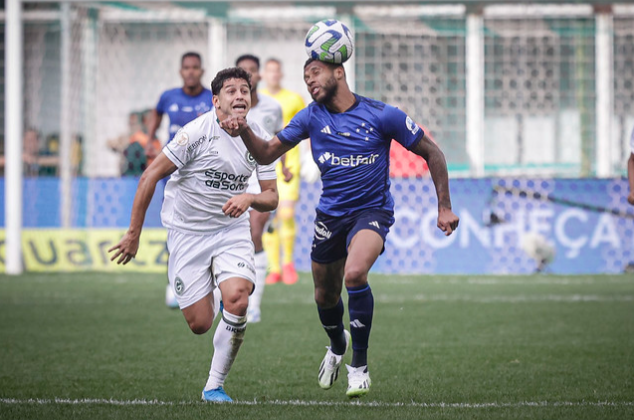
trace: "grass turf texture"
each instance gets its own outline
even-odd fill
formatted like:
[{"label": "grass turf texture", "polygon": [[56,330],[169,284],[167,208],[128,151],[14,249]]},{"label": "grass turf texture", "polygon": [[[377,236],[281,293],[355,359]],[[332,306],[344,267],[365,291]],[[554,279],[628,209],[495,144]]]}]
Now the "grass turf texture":
[{"label": "grass turf texture", "polygon": [[226,383],[227,393],[240,404],[216,405],[198,402],[210,367],[212,332],[198,337],[190,332],[180,312],[167,309],[163,304],[165,281],[161,275],[80,273],[72,274],[31,274],[15,277],[0,276],[0,418],[99,418],[134,419],[143,418],[198,419],[221,418],[353,419],[416,418],[442,419],[543,418],[573,419],[634,418],[634,278],[630,276],[493,276],[370,276],[375,299],[375,313],[369,353],[372,388],[369,396],[351,403],[345,396],[345,369],[332,390],[322,391],[316,383],[317,370],[328,342],[317,317],[309,274],[302,274],[297,286],[275,285],[266,288],[261,323],[248,326],[244,344]]}]

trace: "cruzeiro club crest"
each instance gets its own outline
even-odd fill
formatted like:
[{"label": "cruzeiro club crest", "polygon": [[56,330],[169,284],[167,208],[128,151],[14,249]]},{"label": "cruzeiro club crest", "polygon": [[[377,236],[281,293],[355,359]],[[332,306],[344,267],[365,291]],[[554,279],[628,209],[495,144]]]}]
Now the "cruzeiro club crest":
[{"label": "cruzeiro club crest", "polygon": [[256,165],[256,161],[249,151],[247,151],[245,156],[247,160],[247,161],[250,165],[254,166]]},{"label": "cruzeiro club crest", "polygon": [[180,277],[176,277],[174,286],[175,292],[178,296],[182,296],[185,290],[185,286],[184,283]]}]

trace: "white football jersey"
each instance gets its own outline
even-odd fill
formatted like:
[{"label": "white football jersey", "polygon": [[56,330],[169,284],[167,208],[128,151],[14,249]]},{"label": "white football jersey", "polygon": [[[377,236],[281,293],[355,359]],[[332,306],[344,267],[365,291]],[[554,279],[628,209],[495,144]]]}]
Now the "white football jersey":
[{"label": "white football jersey", "polygon": [[[258,94],[258,104],[250,109],[247,117],[247,121],[251,127],[254,122],[264,128],[270,135],[264,139],[269,140],[276,134],[283,129],[283,115],[281,106],[277,100],[262,94]],[[258,178],[255,172],[249,180],[249,188],[248,192],[254,194],[260,193],[261,189],[258,182]]]},{"label": "white football jersey", "polygon": [[[248,217],[248,211],[236,219],[224,215],[222,208],[230,198],[246,192],[250,176],[255,170],[260,180],[276,180],[275,162],[269,165],[258,165],[246,148],[240,137],[232,137],[221,128],[214,110],[202,115],[181,128],[170,143],[163,148],[163,152],[178,168],[171,176],[165,188],[161,217],[163,225],[168,228],[191,233],[207,233],[214,232],[232,225]],[[270,135],[255,122],[249,126],[260,137],[270,140]]]}]

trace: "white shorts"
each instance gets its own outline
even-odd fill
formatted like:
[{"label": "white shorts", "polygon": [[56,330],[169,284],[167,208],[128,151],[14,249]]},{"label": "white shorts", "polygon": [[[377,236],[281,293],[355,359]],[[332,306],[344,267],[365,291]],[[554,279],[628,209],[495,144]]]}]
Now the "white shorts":
[{"label": "white shorts", "polygon": [[188,307],[210,294],[222,282],[228,279],[237,277],[247,279],[255,285],[254,248],[251,238],[249,223],[245,218],[244,222],[212,234],[195,234],[185,233],[168,229],[167,246],[170,253],[168,263],[168,277],[181,309]]}]

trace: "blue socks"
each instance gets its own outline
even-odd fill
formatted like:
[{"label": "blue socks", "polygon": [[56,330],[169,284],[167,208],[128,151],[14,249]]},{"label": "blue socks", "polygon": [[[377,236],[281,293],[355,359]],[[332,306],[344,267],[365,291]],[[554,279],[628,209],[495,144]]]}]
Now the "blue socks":
[{"label": "blue socks", "polygon": [[340,298],[338,302],[334,307],[325,309],[318,307],[319,317],[323,327],[330,339],[331,343],[331,349],[333,353],[340,355],[344,353],[346,348],[345,337],[343,332],[344,328],[343,323],[343,314],[344,310],[342,301]]},{"label": "blue socks", "polygon": [[352,338],[353,348],[353,355],[351,367],[359,367],[367,365],[367,353],[369,338],[372,322],[374,303],[372,292],[369,284],[357,287],[347,288],[349,298],[348,302],[350,322],[350,330]]}]

